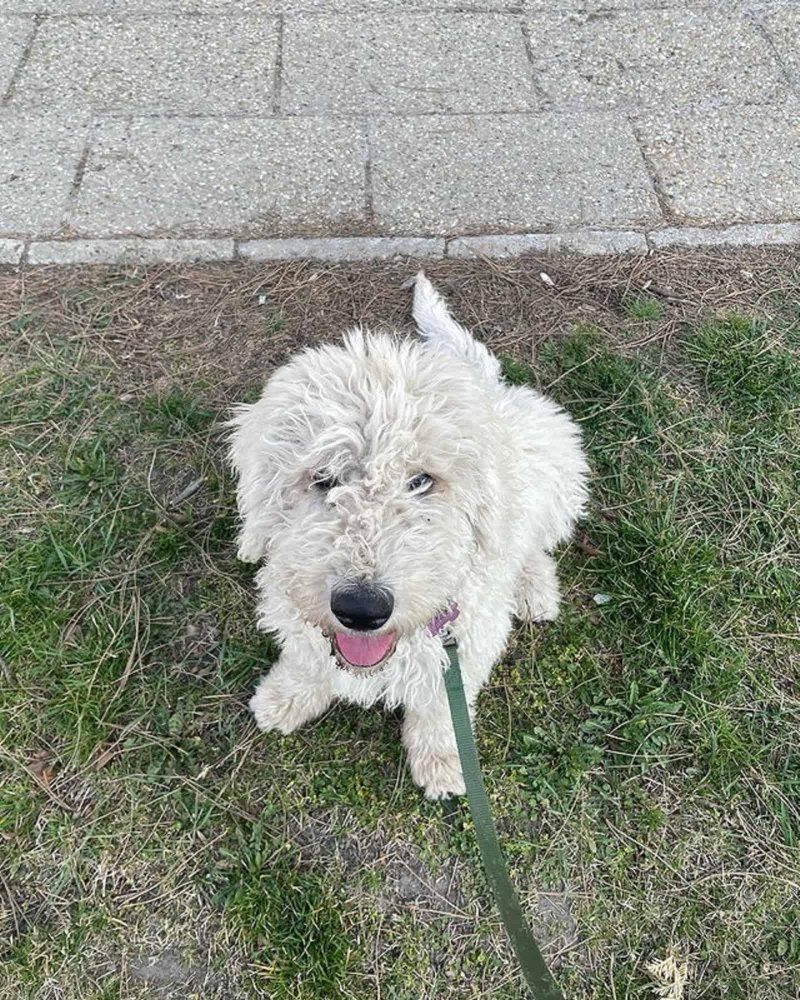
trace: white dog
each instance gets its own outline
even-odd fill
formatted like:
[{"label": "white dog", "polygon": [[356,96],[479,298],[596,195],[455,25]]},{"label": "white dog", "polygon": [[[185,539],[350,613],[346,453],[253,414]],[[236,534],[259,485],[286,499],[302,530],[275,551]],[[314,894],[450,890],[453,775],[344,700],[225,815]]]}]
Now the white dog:
[{"label": "white dog", "polygon": [[342,345],[309,349],[274,373],[256,404],[239,406],[232,424],[231,459],[238,476],[239,558],[263,564],[257,573],[259,626],[279,636],[282,654],[259,684],[250,705],[260,728],[289,733],[323,713],[334,700],[404,707],[403,739],[413,777],[431,799],[465,792],[443,680],[447,660],[437,625],[459,612],[452,626],[458,640],[466,695],[471,708],[507,642],[514,613],[528,622],[554,619],[560,603],[553,548],[568,537],[585,504],[587,470],[576,426],[560,408],[531,389],[504,385],[498,361],[450,316],[445,304],[424,275],[417,276],[412,310],[422,340],[353,330]]}]

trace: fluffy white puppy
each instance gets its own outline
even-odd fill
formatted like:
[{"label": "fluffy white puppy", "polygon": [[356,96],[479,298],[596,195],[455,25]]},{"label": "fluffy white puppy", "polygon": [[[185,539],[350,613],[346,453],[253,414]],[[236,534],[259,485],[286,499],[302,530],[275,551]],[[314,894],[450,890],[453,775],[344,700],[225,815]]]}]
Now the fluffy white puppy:
[{"label": "fluffy white puppy", "polygon": [[421,340],[352,330],[342,345],[308,349],[275,372],[257,403],[237,407],[229,455],[238,477],[238,505],[242,523],[237,554],[243,560],[263,563],[257,574],[259,626],[279,637],[281,653],[249,703],[260,728],[289,733],[323,713],[335,699],[404,708],[403,739],[413,777],[431,799],[465,792],[443,681],[446,658],[437,624],[459,610],[452,627],[458,639],[465,689],[470,708],[506,645],[514,614],[526,621],[553,620],[559,608],[559,590],[552,550],[569,536],[586,500],[586,466],[576,425],[557,405],[530,389],[505,385],[497,359],[451,318],[446,305],[422,273],[416,279],[413,313]]}]

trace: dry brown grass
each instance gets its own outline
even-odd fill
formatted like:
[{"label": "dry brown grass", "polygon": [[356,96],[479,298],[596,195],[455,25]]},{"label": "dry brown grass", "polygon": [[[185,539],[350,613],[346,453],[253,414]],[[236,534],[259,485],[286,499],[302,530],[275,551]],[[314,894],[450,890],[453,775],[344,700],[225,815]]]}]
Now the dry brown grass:
[{"label": "dry brown grass", "polygon": [[[193,266],[42,268],[0,273],[0,317],[35,316],[49,329],[80,343],[116,371],[121,380],[152,387],[193,373],[217,387],[221,401],[254,384],[301,345],[337,337],[351,325],[406,327],[410,322],[410,284],[417,267],[412,263],[340,265],[295,261],[270,264],[243,263]],[[797,252],[790,248],[730,252],[700,251],[663,253],[649,257],[588,258],[534,255],[510,261],[446,261],[427,264],[427,272],[451,303],[455,314],[493,348],[534,364],[541,338],[566,335],[577,327],[602,329],[622,347],[668,344],[677,331],[705,316],[739,310],[768,315],[779,297],[790,294],[800,268]],[[655,322],[643,322],[633,317],[629,302],[643,296],[656,303],[662,316]]]}]

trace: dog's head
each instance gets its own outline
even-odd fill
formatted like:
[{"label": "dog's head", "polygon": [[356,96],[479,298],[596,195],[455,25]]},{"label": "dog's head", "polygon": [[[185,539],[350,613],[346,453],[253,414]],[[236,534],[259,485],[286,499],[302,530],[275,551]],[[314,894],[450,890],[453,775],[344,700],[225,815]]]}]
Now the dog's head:
[{"label": "dog's head", "polygon": [[423,627],[451,603],[472,563],[496,548],[501,505],[499,482],[504,456],[491,397],[495,387],[474,365],[435,344],[355,331],[340,345],[307,350],[275,373],[257,403],[239,408],[233,422],[231,458],[239,477],[238,503],[242,521],[238,555],[245,561],[267,560],[270,585],[306,620],[331,637],[339,663],[362,670],[380,665],[392,654],[398,637]]}]

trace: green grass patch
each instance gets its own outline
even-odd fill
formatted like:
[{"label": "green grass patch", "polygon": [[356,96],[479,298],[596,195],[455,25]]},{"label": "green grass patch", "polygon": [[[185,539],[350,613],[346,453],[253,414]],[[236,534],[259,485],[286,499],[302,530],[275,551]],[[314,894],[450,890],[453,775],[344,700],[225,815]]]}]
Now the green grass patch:
[{"label": "green grass patch", "polygon": [[[406,774],[396,717],[343,705],[292,738],[257,734],[245,709],[254,684],[277,651],[254,626],[252,570],[234,561],[235,507],[218,426],[227,410],[196,380],[131,394],[104,361],[24,312],[7,327],[12,342],[23,335],[29,351],[2,384],[0,428],[4,490],[0,544],[0,835],[4,849],[0,992],[35,997],[56,982],[66,997],[150,996],[141,969],[151,962],[167,995],[308,1000],[335,997],[430,997],[520,996],[485,889],[465,804],[442,808],[424,802]],[[549,390],[581,423],[594,474],[592,505],[577,545],[561,553],[564,613],[552,626],[522,629],[480,700],[479,739],[490,793],[516,881],[539,934],[565,948],[558,975],[573,1000],[656,996],[647,963],[671,953],[689,962],[691,996],[783,999],[799,990],[797,872],[800,840],[796,622],[798,403],[798,320],[791,310],[770,326],[741,316],[713,319],[685,333],[666,355],[614,351],[603,337],[585,330],[541,345],[535,372],[514,356],[502,359],[507,380]],[[114,315],[101,296],[75,289],[69,303],[95,330],[113,329]],[[642,298],[625,303],[628,315],[644,322],[658,319],[659,302]],[[555,934],[542,901],[557,901],[563,928]],[[277,331],[285,320],[271,305],[265,322]]]},{"label": "green grass patch", "polygon": [[664,312],[663,306],[659,300],[651,296],[643,294],[627,298],[623,301],[623,309],[627,316],[631,319],[643,322],[656,322],[662,319]]},{"label": "green grass patch", "polygon": [[337,890],[338,878],[320,869],[312,869],[299,865],[287,844],[265,842],[263,824],[255,823],[242,831],[226,855],[233,871],[223,896],[228,925],[244,942],[256,967],[264,969],[253,977],[269,992],[302,997],[342,997],[347,995],[347,981],[357,961],[354,939],[345,926],[346,896]]},{"label": "green grass patch", "polygon": [[769,434],[770,425],[784,426],[786,422],[797,418],[797,389],[800,378],[800,364],[796,351],[790,349],[786,339],[797,339],[791,327],[784,335],[762,322],[739,316],[731,316],[726,319],[706,323],[686,337],[685,352],[698,368],[710,397],[726,408],[739,420],[758,420]]},{"label": "green grass patch", "polygon": [[142,409],[145,418],[144,423],[146,429],[154,433],[169,437],[189,433],[198,432],[206,428],[215,418],[215,412],[202,401],[202,397],[178,389],[174,389],[162,395],[149,395],[143,400]]}]

